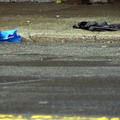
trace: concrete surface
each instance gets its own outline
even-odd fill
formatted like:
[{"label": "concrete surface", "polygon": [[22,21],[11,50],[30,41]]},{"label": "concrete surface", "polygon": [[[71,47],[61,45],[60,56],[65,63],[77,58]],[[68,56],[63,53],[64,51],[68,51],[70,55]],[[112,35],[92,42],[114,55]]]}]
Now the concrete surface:
[{"label": "concrete surface", "polygon": [[0,3],[0,18],[1,16],[0,23],[0,30],[2,31],[14,29],[18,29],[18,34],[21,35],[23,41],[27,40],[38,41],[61,41],[59,42],[80,41],[119,41],[120,39],[120,31],[114,32],[95,32],[87,31],[79,29],[73,29],[72,26],[77,23],[81,21],[92,21],[101,22],[105,21],[111,24],[115,23],[119,24],[120,22],[120,15],[119,13],[120,9],[120,5],[119,3],[115,4],[107,4],[79,5],[74,5],[62,3],[61,4],[51,3]]}]

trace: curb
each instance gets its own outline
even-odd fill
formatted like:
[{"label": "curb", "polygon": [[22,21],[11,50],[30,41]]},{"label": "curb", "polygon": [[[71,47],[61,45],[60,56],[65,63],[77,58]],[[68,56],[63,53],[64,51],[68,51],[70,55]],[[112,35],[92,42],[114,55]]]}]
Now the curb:
[{"label": "curb", "polygon": [[28,33],[24,34],[26,33],[21,33],[21,38],[22,36],[23,41],[33,41],[37,42],[42,41],[49,41],[53,42],[58,41],[58,42],[60,41],[73,42],[77,41],[75,42],[84,41],[98,41],[109,42],[107,41],[115,42],[119,42],[120,40],[120,35],[117,34],[113,35],[107,35],[99,33],[95,34],[97,33],[90,35],[89,33],[88,35],[82,34],[78,35],[80,34],[61,34],[63,33],[59,34],[54,33],[56,34],[51,33],[53,34],[45,33]]}]

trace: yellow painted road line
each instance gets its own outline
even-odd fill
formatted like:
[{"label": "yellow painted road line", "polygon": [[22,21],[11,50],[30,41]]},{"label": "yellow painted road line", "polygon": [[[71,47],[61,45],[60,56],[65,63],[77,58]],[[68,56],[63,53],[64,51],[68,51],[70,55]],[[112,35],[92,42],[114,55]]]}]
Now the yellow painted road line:
[{"label": "yellow painted road line", "polygon": [[21,115],[7,115],[3,114],[5,115],[1,114],[0,116],[0,120],[120,120],[120,118],[115,117],[117,118],[112,117],[108,118],[109,117],[87,117],[73,116],[68,116],[70,117],[66,116],[62,116],[52,115],[54,116],[50,115],[33,115],[29,116]]}]

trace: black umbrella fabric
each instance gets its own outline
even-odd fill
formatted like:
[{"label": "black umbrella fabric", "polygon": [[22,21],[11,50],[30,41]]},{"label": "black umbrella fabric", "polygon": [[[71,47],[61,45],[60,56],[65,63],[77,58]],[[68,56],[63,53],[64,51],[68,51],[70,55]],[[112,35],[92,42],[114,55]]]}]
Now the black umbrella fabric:
[{"label": "black umbrella fabric", "polygon": [[120,24],[109,24],[106,22],[104,22],[100,23],[100,24],[94,21],[93,22],[89,21],[88,22],[86,21],[81,21],[83,22],[79,22],[78,24],[73,25],[73,28],[78,29],[82,29],[92,31],[120,31]]}]

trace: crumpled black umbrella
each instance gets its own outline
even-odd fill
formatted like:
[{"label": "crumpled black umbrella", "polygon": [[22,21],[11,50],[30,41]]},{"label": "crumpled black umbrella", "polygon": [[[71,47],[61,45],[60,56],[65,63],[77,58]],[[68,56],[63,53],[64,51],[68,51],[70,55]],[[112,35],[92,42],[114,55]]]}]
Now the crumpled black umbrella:
[{"label": "crumpled black umbrella", "polygon": [[83,29],[91,31],[119,31],[120,29],[120,24],[112,24],[108,25],[107,22],[104,22],[100,23],[100,24],[94,21],[93,22],[89,21],[88,22],[86,21],[81,21],[83,22],[79,22],[78,24],[73,25],[73,28],[79,29]]}]

